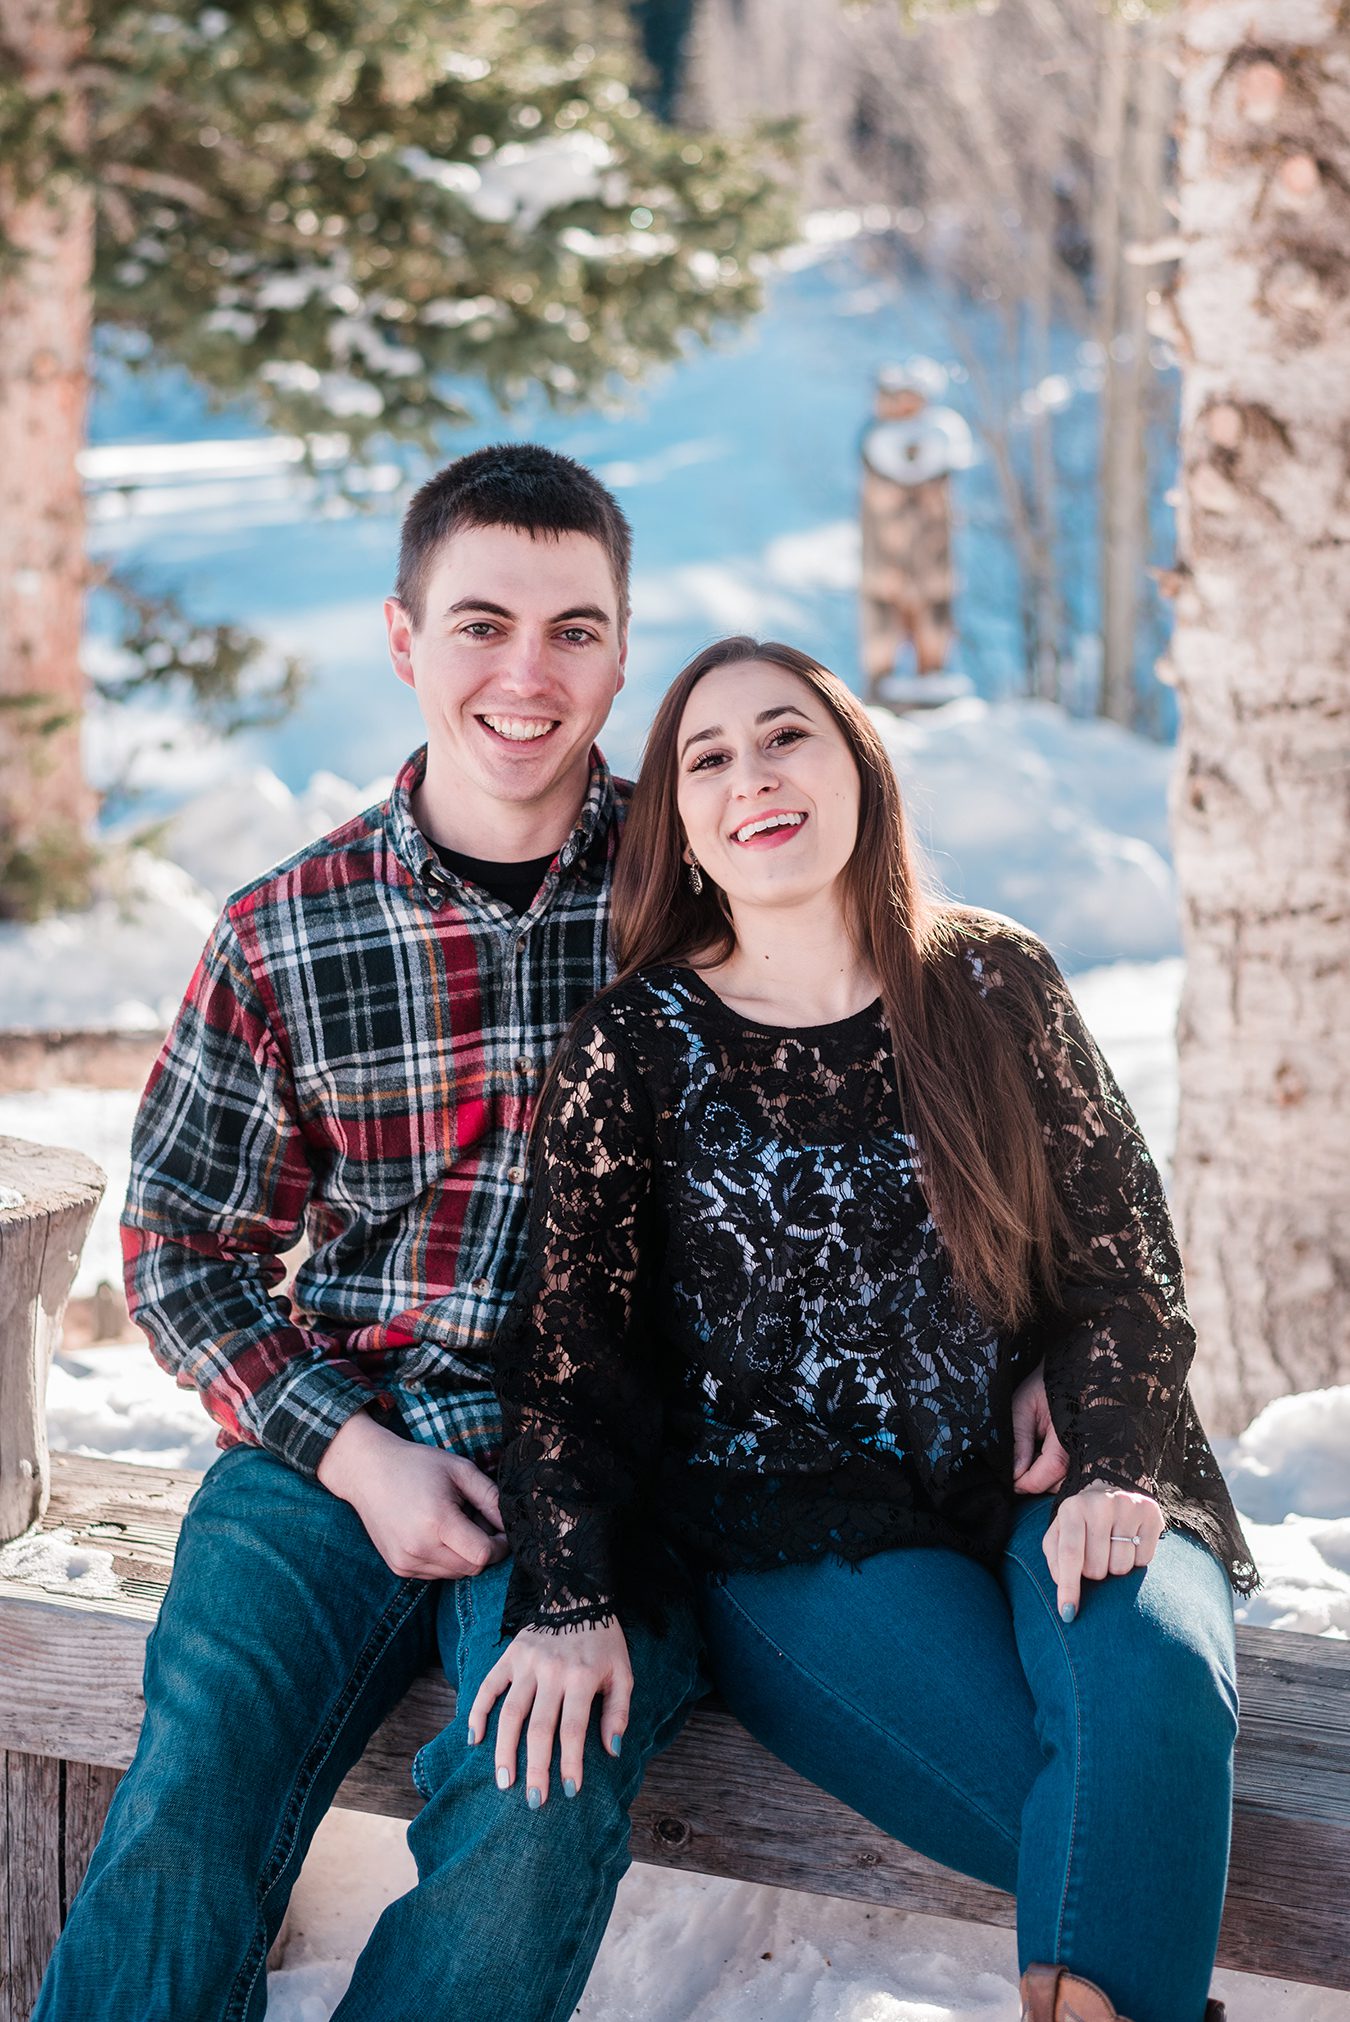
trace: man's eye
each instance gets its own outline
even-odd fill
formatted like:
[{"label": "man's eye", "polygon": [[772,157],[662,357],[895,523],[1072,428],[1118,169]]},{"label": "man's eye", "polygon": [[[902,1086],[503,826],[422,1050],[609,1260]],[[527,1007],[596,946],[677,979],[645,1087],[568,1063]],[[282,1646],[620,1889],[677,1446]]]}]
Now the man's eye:
[{"label": "man's eye", "polygon": [[594,639],[595,635],[584,628],[572,627],[564,630],[561,636],[570,643],[577,644],[584,644],[589,643]]},{"label": "man's eye", "polygon": [[463,628],[466,634],[473,637],[483,637],[495,631],[496,627],[488,621],[472,621]]}]

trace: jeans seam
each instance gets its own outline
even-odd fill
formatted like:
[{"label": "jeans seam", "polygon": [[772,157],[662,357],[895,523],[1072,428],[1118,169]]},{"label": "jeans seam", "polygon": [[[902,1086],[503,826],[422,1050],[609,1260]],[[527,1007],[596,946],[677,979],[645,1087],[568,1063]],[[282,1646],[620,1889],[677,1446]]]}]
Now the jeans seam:
[{"label": "jeans seam", "polygon": [[1083,1725],[1077,1679],[1070,1653],[1063,1623],[1049,1602],[1034,1571],[1016,1552],[1009,1548],[1006,1556],[1027,1578],[1037,1599],[1046,1610],[1059,1641],[1073,1694],[1074,1721],[1073,1795],[1068,1842],[1066,1849],[1055,1929],[1055,1964],[1062,1960],[1070,1883],[1077,1838],[1082,1775]]},{"label": "jeans seam", "polygon": [[[427,1582],[404,1580],[381,1615],[296,1774],[270,1855],[257,1886],[257,1906],[260,1922],[268,1900],[293,1855],[296,1832],[313,1787],[377,1661],[412,1614],[426,1592]],[[223,2009],[224,2021],[245,2016],[260,1972],[264,1969],[268,1948],[264,1937],[251,1964],[247,1953]]]},{"label": "jeans seam", "polygon": [[832,1698],[873,1732],[881,1735],[916,1763],[952,1794],[960,1804],[979,1817],[1016,1853],[1019,1840],[1008,1832],[1003,1823],[956,1785],[924,1755],[901,1737],[887,1732],[860,1707],[823,1681],[808,1665],[779,1647],[744,1608],[725,1585],[721,1590],[722,1596],[760,1640],[828,1697]]}]

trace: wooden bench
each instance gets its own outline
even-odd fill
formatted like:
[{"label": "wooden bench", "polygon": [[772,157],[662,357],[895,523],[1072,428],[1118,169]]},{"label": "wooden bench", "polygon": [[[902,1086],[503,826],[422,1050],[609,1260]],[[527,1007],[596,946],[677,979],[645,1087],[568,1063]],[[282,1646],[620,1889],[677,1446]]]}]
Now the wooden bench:
[{"label": "wooden bench", "polygon": [[[40,1570],[0,1576],[0,2022],[27,2022],[47,1959],[96,1841],[119,1775],[133,1755],[143,1713],[141,1681],[145,1641],[162,1599],[195,1474],[46,1453],[43,1403],[48,1357],[103,1176],[81,1157],[0,1138],[0,1540],[61,1532],[69,1547],[110,1554],[112,1577],[91,1586],[43,1585]],[[1238,1632],[1242,1712],[1232,1863],[1219,1955],[1221,1965],[1350,1990],[1350,1643],[1246,1628]],[[1011,1897],[952,1873],[901,1846],[770,1758],[723,1710],[708,1704],[650,1770],[633,1817],[632,1850],[639,1861],[1006,1926],[1015,1922]],[[343,1785],[338,1804],[382,1815],[411,1818],[419,1802],[409,1775],[412,1755],[452,1717],[454,1697],[442,1676],[420,1679]]]},{"label": "wooden bench", "polygon": [[[0,2022],[26,2022],[38,1981],[122,1770],[132,1757],[142,1714],[141,1671],[145,1639],[166,1585],[181,1516],[198,1477],[193,1474],[56,1454],[44,1529],[111,1554],[117,1590],[106,1595],[44,1590],[30,1581],[0,1578],[0,1768],[8,1910],[0,1951]],[[1239,1632],[1242,1717],[1232,1869],[1219,1956],[1222,1965],[1350,1990],[1350,1643],[1246,1628]],[[941,1868],[899,1845],[768,1757],[727,1714],[711,1706],[695,1715],[680,1740],[652,1765],[633,1820],[633,1853],[640,1861],[1003,1925],[1014,1922],[1012,1898]],[[450,1718],[454,1696],[442,1677],[427,1676],[381,1729],[337,1800],[349,1808],[408,1819],[418,1806],[408,1767],[415,1750]]]}]

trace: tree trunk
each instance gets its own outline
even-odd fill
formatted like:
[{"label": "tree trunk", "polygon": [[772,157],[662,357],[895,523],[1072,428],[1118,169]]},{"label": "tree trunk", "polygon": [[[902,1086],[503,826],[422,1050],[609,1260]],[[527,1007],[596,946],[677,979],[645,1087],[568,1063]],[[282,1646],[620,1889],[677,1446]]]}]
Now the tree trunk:
[{"label": "tree trunk", "polygon": [[[25,193],[13,164],[0,172],[0,431],[0,917],[29,914],[50,905],[77,903],[85,891],[92,798],[84,782],[80,732],[83,692],[80,652],[85,574],[83,498],[76,459],[84,438],[91,333],[92,195],[59,174],[47,174],[36,193]],[[78,144],[82,111],[67,82],[86,40],[81,8],[72,0],[0,0],[0,52],[33,98],[66,92],[65,139]]]},{"label": "tree trunk", "polygon": [[1182,17],[1181,267],[1175,304],[1184,371],[1179,592],[1171,656],[1182,721],[1173,817],[1188,969],[1179,1020],[1180,1092],[1176,1200],[1200,1345],[1196,1391],[1210,1429],[1231,1433],[1274,1395],[1350,1380],[1350,1106],[1345,1010],[1350,984],[1350,23],[1337,0],[1186,0]]}]

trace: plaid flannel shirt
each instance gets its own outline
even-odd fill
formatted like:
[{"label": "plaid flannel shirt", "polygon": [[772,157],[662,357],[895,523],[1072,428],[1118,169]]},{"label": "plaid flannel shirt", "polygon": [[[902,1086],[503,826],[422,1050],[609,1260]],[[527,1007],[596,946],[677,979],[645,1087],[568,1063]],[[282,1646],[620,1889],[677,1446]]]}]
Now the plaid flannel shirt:
[{"label": "plaid flannel shirt", "polygon": [[[405,765],[389,797],[231,898],[207,946],[148,1083],[135,1126],[123,1238],[129,1306],[161,1365],[201,1396],[225,1446],[253,1442],[309,1475],[348,1416],[368,1406],[418,1439],[491,1463],[501,1441],[489,1366],[490,1343],[518,1282],[526,1231],[527,1131],[538,1087],[569,1020],[610,978],[607,903],[626,794],[595,752],[582,813],[523,917],[445,871],[414,822],[409,797],[425,773],[424,750]],[[288,1299],[275,1293],[302,1230],[311,1245]]]}]

